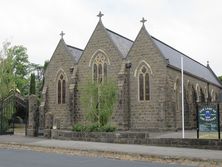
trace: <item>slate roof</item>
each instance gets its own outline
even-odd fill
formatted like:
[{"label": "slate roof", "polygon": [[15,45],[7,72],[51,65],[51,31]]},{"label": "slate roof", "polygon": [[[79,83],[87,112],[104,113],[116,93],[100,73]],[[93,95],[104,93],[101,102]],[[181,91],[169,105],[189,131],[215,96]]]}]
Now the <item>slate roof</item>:
[{"label": "slate roof", "polygon": [[[208,81],[216,85],[221,87],[222,86],[215,75],[210,69],[198,62],[189,57],[173,48],[170,46],[159,40],[154,37],[152,37],[153,42],[154,42],[159,49],[163,56],[169,61],[169,65],[170,65],[177,68],[177,69],[181,69],[181,56],[183,56],[184,66],[184,71],[198,77]],[[109,35],[110,36],[114,43],[122,54],[124,58],[127,57],[129,51],[133,44],[133,41],[108,29],[106,29]]]},{"label": "slate roof", "polygon": [[189,57],[173,48],[157,39],[153,37],[152,38],[153,42],[154,42],[162,53],[163,56],[169,61],[169,65],[170,65],[179,69],[181,69],[181,56],[183,57],[183,61],[184,71],[203,79],[211,82],[212,83],[221,87],[221,84],[211,70],[205,66]]},{"label": "slate roof", "polygon": [[66,45],[71,54],[76,61],[77,62],[78,62],[82,54],[83,50],[69,45]]},{"label": "slate roof", "polygon": [[129,39],[114,32],[108,29],[106,29],[109,35],[113,41],[116,46],[122,54],[124,58],[126,57],[133,43],[133,41]]},{"label": "slate roof", "polygon": [[[222,87],[221,83],[218,80],[215,74],[210,69],[198,62],[182,53],[178,51],[172,47],[159,40],[154,37],[151,37],[153,41],[159,49],[162,54],[168,61],[170,66],[174,67],[178,69],[181,69],[181,56],[183,57],[184,65],[184,71],[193,75],[199,78],[201,78],[216,85],[220,87]],[[108,34],[124,58],[126,58],[130,49],[133,45],[133,41],[108,29],[106,29]],[[67,45],[68,48],[70,52],[73,56],[75,58],[76,62],[78,62],[82,54],[83,50],[80,49],[69,45]]]}]

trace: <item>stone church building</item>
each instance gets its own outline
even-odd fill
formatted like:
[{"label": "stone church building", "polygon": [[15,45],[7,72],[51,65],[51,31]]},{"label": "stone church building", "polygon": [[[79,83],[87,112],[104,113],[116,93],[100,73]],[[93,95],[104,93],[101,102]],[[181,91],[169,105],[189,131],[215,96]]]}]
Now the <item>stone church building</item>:
[{"label": "stone church building", "polygon": [[117,99],[112,116],[111,123],[122,130],[174,130],[181,129],[181,57],[183,57],[184,65],[184,84],[185,128],[196,128],[196,107],[198,102],[213,101],[217,101],[220,95],[222,85],[208,64],[206,66],[196,61],[184,54],[152,36],[148,32],[144,24],[146,20],[142,19],[142,26],[135,40],[131,40],[121,35],[106,28],[103,24],[101,19],[102,15],[100,12],[98,22],[84,50],[66,44],[61,33],[61,38],[52,56],[45,73],[45,77],[44,86],[42,94],[43,98],[40,108],[40,125],[44,129],[68,129],[78,122],[84,122],[84,112],[80,102],[82,87],[91,80],[102,84],[106,79],[111,79],[115,81],[118,89]]}]

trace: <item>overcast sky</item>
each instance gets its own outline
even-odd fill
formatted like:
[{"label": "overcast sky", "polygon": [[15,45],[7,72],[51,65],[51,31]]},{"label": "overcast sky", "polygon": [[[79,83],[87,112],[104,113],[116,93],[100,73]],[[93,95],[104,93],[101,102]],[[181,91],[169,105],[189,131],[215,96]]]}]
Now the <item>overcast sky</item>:
[{"label": "overcast sky", "polygon": [[0,31],[0,42],[8,41],[15,45],[22,45],[27,48],[30,61],[34,63],[42,64],[51,57],[60,38],[59,34],[63,30],[65,33],[64,39],[67,44],[84,49],[98,21],[97,13],[100,11],[105,14],[102,20],[105,27],[114,31],[133,40],[135,39],[141,27],[140,19],[143,17],[148,20],[145,25],[150,34],[194,59],[205,65],[209,60],[211,68],[215,71],[216,75],[222,75],[222,0],[0,0],[0,14],[1,18]]}]

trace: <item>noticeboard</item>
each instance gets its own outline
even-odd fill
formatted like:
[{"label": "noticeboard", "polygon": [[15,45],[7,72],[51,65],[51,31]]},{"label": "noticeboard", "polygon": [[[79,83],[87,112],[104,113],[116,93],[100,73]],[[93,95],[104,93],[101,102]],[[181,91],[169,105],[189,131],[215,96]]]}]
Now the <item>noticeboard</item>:
[{"label": "noticeboard", "polygon": [[[217,104],[205,104],[200,106],[198,110],[198,129],[198,139],[199,137],[199,132],[216,132],[220,133],[219,113],[219,108]],[[220,134],[219,137],[220,139]]]}]

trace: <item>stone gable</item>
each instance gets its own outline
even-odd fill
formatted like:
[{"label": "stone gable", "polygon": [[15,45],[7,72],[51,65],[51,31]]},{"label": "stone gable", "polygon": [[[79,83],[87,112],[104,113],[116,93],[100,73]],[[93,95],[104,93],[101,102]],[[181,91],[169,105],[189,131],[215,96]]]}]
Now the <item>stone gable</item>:
[{"label": "stone gable", "polygon": [[65,74],[67,86],[66,85],[67,88],[70,83],[70,78],[71,76],[70,71],[70,67],[72,67],[75,63],[74,59],[73,58],[68,51],[64,42],[63,39],[61,39],[49,63],[45,76],[45,80],[44,87],[47,87],[47,94],[48,94],[47,98],[48,104],[47,103],[48,110],[49,112],[53,112],[54,113],[54,117],[53,119],[55,123],[57,121],[55,120],[60,120],[60,124],[62,127],[66,127],[70,126],[70,117],[68,100],[69,98],[69,94],[68,89],[66,89],[66,96],[65,98],[67,103],[63,104],[58,104],[57,95],[57,80],[61,72]]},{"label": "stone gable", "polygon": [[[130,94],[131,94],[130,98],[131,106],[130,104],[131,126],[132,129],[155,129],[155,127],[159,127],[163,126],[162,123],[164,121],[165,96],[166,82],[166,62],[160,52],[155,45],[152,40],[150,36],[146,30],[144,26],[143,26],[140,31],[131,49],[127,58],[132,62],[132,67],[130,70]],[[138,71],[140,66],[145,63],[149,66],[150,82],[151,89],[150,92],[150,101],[139,101],[138,92]]]},{"label": "stone gable", "polygon": [[[110,30],[106,29],[100,19],[84,50],[79,49],[68,45],[61,39],[51,59],[46,71],[43,95],[43,100],[41,104],[41,113],[43,121],[42,125],[46,129],[50,127],[58,129],[69,129],[75,124],[79,122],[85,122],[84,109],[81,105],[80,98],[82,94],[83,88],[87,83],[93,81],[93,64],[100,54],[107,66],[107,76],[108,80],[113,80],[117,84],[118,92],[118,96],[112,117],[111,123],[115,125],[122,130],[140,130],[144,131],[149,130],[176,130],[181,128],[181,90],[180,86],[181,78],[181,73],[178,64],[178,56],[185,56],[187,61],[194,66],[196,71],[192,74],[192,68],[186,68],[190,71],[184,71],[184,89],[185,95],[184,99],[185,111],[185,128],[195,128],[196,124],[196,106],[198,102],[207,100],[216,101],[219,99],[220,93],[222,86],[217,80],[210,67],[206,67],[195,61],[178,51],[149,35],[143,24],[134,42]],[[58,79],[61,74],[65,79],[65,98],[66,100],[64,104],[58,104]],[[203,71],[207,71],[207,75],[197,76],[198,72],[196,65]],[[173,56],[177,56],[175,62]]]}]

